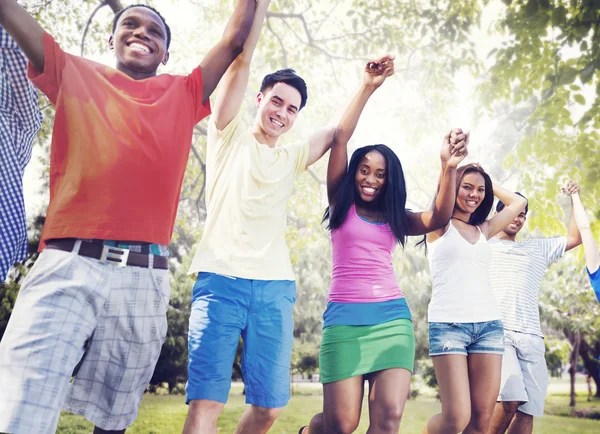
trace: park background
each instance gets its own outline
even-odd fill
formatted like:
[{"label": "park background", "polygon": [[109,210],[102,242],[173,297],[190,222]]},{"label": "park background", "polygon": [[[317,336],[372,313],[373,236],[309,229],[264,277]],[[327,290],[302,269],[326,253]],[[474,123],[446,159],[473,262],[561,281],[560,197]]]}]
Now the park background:
[{"label": "park background", "polygon": [[[396,74],[371,98],[350,147],[383,142],[393,148],[403,163],[408,189],[408,206],[415,211],[429,208],[438,177],[440,140],[452,126],[471,131],[470,162],[480,162],[496,182],[524,193],[530,200],[530,213],[520,237],[565,235],[570,201],[559,195],[559,183],[568,177],[578,180],[597,240],[600,234],[600,166],[600,0],[318,0],[273,0],[253,62],[247,96],[243,109],[245,120],[250,124],[256,111],[253,102],[264,74],[288,66],[305,78],[309,87],[309,101],[284,143],[305,139],[314,130],[337,119],[362,77],[361,71],[366,61],[388,53],[396,56]],[[546,342],[548,367],[553,375],[546,410],[550,415],[536,422],[536,433],[600,432],[600,363],[600,309],[585,273],[581,247],[552,266],[542,286],[540,306]],[[297,280],[293,360],[290,374],[294,380],[292,401],[271,432],[292,434],[319,409],[318,352],[331,267],[330,237],[320,222],[325,203],[326,156],[297,180],[288,209],[288,227],[286,235]],[[196,127],[171,248],[171,298],[168,336],[139,417],[129,433],[180,432],[186,414],[183,392],[186,379],[187,327],[193,281],[186,274],[207,212],[204,201],[206,129],[205,120]],[[412,238],[405,250],[399,248],[393,258],[398,277],[412,311],[417,341],[416,373],[401,432],[420,432],[428,417],[439,409],[427,346],[426,310],[432,288],[425,253]],[[67,51],[114,66],[107,42],[114,12],[133,2],[116,0],[20,0]],[[234,0],[155,0],[147,3],[161,10],[173,31],[170,62],[159,72],[188,74],[218,40],[234,6]],[[39,101],[45,117],[25,179],[31,250],[35,252],[48,200],[48,164],[53,108],[43,95]],[[37,256],[34,252],[0,287],[0,340],[22,281]],[[240,350],[231,371],[236,382],[220,423],[221,432],[231,432],[243,408]],[[58,432],[70,433],[91,432],[82,418],[64,414]],[[588,403],[582,371],[592,372],[595,397]],[[359,432],[365,432],[368,420],[366,408]]]}]

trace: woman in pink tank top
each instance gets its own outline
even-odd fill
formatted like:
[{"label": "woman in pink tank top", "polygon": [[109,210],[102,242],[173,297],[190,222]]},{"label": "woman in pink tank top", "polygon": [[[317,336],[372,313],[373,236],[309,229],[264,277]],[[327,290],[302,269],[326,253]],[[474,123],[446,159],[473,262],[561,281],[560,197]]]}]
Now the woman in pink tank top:
[{"label": "woman in pink tank top", "polygon": [[356,149],[348,165],[347,144],[354,131],[361,113],[370,96],[393,72],[393,57],[387,56],[375,62],[368,62],[364,72],[364,82],[342,118],[331,150],[327,178],[329,206],[324,216],[332,235],[333,267],[327,308],[324,314],[324,329],[320,352],[320,370],[324,397],[323,412],[313,417],[309,427],[302,427],[298,434],[337,433],[350,433],[355,431],[359,423],[364,391],[364,380],[369,382],[369,410],[371,430],[383,433],[397,433],[408,393],[414,362],[414,334],[409,310],[395,275],[392,262],[392,253],[398,244],[404,245],[408,236],[422,235],[446,225],[451,216],[455,198],[456,166],[466,157],[468,136],[457,130],[446,136],[441,151],[442,169],[439,194],[433,211],[414,213],[406,210],[406,187],[400,161],[391,149],[381,144]]},{"label": "woman in pink tank top", "polygon": [[[504,331],[500,314],[489,282],[489,265],[492,253],[487,241],[507,226],[526,207],[525,199],[494,184],[486,173],[478,164],[467,164],[457,169],[456,198],[451,221],[443,227],[427,235],[428,256],[432,278],[432,296],[428,311],[429,331],[429,354],[432,358],[439,388],[442,411],[430,419],[424,431],[429,434],[445,434],[462,432],[467,434],[487,432],[500,387],[502,357],[504,349]],[[495,196],[507,206],[493,217],[487,221]]]}]

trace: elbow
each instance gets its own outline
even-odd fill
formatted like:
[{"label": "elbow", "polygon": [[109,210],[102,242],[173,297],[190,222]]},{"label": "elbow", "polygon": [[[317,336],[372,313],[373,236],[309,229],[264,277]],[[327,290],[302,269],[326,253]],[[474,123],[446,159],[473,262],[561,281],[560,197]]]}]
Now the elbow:
[{"label": "elbow", "polygon": [[520,210],[518,211],[524,210],[528,203],[527,199],[524,198],[520,196],[517,197],[519,198],[515,201],[515,206]]},{"label": "elbow", "polygon": [[236,30],[224,36],[224,39],[229,50],[232,54],[234,58],[237,58],[243,51],[246,40],[248,36],[248,32],[245,32],[241,30]]}]

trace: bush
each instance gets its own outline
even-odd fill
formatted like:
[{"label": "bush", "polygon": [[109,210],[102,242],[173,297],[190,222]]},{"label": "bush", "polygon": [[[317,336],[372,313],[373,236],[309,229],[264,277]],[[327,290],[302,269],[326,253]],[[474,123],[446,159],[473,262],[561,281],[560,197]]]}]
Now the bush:
[{"label": "bush", "polygon": [[177,383],[173,389],[171,390],[171,394],[176,395],[185,395],[186,393],[186,384],[184,383]]}]

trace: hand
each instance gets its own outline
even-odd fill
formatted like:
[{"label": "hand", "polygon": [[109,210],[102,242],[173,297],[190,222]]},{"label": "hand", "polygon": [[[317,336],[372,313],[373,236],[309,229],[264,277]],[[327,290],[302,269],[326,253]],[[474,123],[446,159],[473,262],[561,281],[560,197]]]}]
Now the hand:
[{"label": "hand", "polygon": [[369,61],[366,66],[364,72],[364,85],[376,89],[382,85],[386,78],[394,74],[394,56],[387,55],[375,61]]},{"label": "hand", "polygon": [[464,133],[461,129],[457,128],[452,130],[445,136],[440,154],[440,157],[443,163],[450,167],[456,168],[461,161],[468,155],[468,145],[470,136],[470,132]]},{"label": "hand", "polygon": [[571,180],[567,180],[564,186],[561,187],[561,192],[563,195],[570,196],[579,193],[579,187],[577,183]]}]

